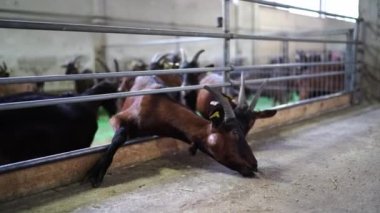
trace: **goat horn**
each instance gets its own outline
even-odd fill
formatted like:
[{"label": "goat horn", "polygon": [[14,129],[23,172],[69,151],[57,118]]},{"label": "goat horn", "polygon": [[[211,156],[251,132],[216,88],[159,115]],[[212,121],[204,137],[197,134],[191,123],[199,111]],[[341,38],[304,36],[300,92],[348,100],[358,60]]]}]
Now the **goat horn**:
[{"label": "goat horn", "polygon": [[181,48],[180,51],[180,57],[181,61],[180,64],[180,68],[184,68],[186,64],[187,60],[187,57],[185,52],[183,48]]},{"label": "goat horn", "polygon": [[115,68],[116,73],[117,72],[120,72],[120,69],[119,64],[117,59],[113,59],[114,64]]},{"label": "goat horn", "polygon": [[242,70],[241,74],[240,85],[240,89],[238,99],[238,106],[239,108],[243,108],[247,106],[245,90],[245,75],[243,74],[245,74]]},{"label": "goat horn", "polygon": [[81,57],[82,56],[78,56],[74,58],[73,63],[76,63]]},{"label": "goat horn", "polygon": [[253,99],[250,104],[249,109],[252,111],[254,111],[254,109],[260,96],[263,89],[265,85],[268,81],[268,79],[262,83],[258,89]]},{"label": "goat horn", "polygon": [[229,119],[234,119],[235,117],[234,111],[233,110],[231,106],[224,96],[218,91],[213,88],[210,87],[206,85],[205,84],[204,89],[205,89],[209,91],[222,106],[225,114],[225,118],[224,119],[225,121]]},{"label": "goat horn", "polygon": [[158,63],[163,59],[173,53],[167,53],[163,55],[157,60]]},{"label": "goat horn", "polygon": [[159,58],[161,54],[159,53],[157,53],[152,57],[151,62],[152,63],[156,63],[158,58]]},{"label": "goat horn", "polygon": [[105,62],[98,58],[96,58],[96,61],[104,68],[106,72],[110,73],[111,72],[109,68],[105,63]]},{"label": "goat horn", "polygon": [[194,56],[192,60],[192,62],[197,62],[199,57],[199,56],[206,50],[202,49],[198,51]]}]

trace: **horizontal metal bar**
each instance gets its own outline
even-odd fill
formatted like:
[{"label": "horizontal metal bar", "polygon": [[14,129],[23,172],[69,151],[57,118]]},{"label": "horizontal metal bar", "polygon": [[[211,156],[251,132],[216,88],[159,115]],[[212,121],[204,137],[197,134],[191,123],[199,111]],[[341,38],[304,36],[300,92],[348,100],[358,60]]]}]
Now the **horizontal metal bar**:
[{"label": "horizontal metal bar", "polygon": [[[125,92],[112,93],[108,94],[95,95],[85,96],[80,96],[61,98],[49,99],[28,101],[5,103],[0,104],[0,110],[5,110],[16,109],[38,107],[66,103],[73,103],[93,101],[110,99],[134,96],[166,93],[184,91],[202,89],[204,85],[194,85],[192,86],[174,87],[170,87],[157,89],[145,90]],[[221,84],[208,85],[211,87],[219,87],[230,86],[232,83],[219,83]]]},{"label": "horizontal metal bar", "polygon": [[92,79],[111,78],[115,78],[133,76],[138,76],[161,75],[179,74],[190,73],[200,73],[214,71],[230,71],[233,69],[229,67],[216,67],[212,68],[196,68],[182,69],[160,70],[156,70],[134,71],[128,71],[105,73],[78,74],[66,75],[56,75],[34,76],[12,77],[4,78],[0,78],[0,84],[13,84],[18,83],[37,82],[60,81],[77,80]]},{"label": "horizontal metal bar", "polygon": [[12,84],[21,83],[40,82],[59,81],[80,80],[91,79],[112,78],[116,78],[134,76],[146,76],[159,74],[160,75],[180,74],[191,73],[199,73],[217,71],[239,71],[247,69],[257,70],[258,69],[288,68],[295,67],[304,66],[309,67],[309,66],[332,65],[342,65],[348,63],[340,62],[313,62],[311,63],[299,63],[277,64],[268,64],[256,65],[232,67],[225,67],[203,68],[176,69],[166,70],[157,70],[135,71],[128,71],[105,73],[79,74],[69,75],[56,75],[34,76],[12,77],[4,78],[0,78],[0,84]]},{"label": "horizontal metal bar", "polygon": [[[246,79],[245,84],[252,84],[261,83],[267,81],[268,83],[271,82],[276,82],[300,79],[310,78],[325,77],[329,76],[342,75],[346,73],[343,71],[336,71],[334,72],[330,72],[318,74],[310,74],[298,75],[288,76],[276,77],[264,79],[257,79],[247,80]],[[232,85],[239,85],[240,83],[240,81],[231,80]]]},{"label": "horizontal metal bar", "polygon": [[309,63],[286,63],[280,64],[282,63],[276,64],[265,64],[257,65],[239,66],[233,67],[233,70],[236,71],[240,71],[249,69],[252,70],[265,69],[284,68],[289,68],[300,67],[300,66],[304,67],[308,67],[326,65],[344,65],[348,63],[344,62],[311,62]]},{"label": "horizontal metal bar", "polygon": [[310,39],[291,37],[276,36],[254,35],[246,34],[224,33],[201,32],[191,31],[169,30],[163,29],[141,28],[124,27],[116,26],[95,25],[67,23],[49,22],[14,20],[0,19],[0,28],[20,29],[41,30],[64,31],[86,32],[101,33],[135,34],[148,35],[176,36],[195,37],[199,37],[237,39],[265,40],[278,41],[310,42],[329,43],[355,43],[355,41],[330,40],[316,39]]},{"label": "horizontal metal bar", "polygon": [[357,43],[354,41],[334,40],[318,39],[311,39],[298,37],[294,37],[274,36],[256,35],[244,34],[232,34],[234,40],[235,39],[240,39],[259,40],[279,41],[284,41],[303,42],[323,43],[345,43],[343,44]]},{"label": "horizontal metal bar", "polygon": [[271,2],[260,0],[241,0],[244,1],[254,3],[256,3],[269,6],[286,8],[290,9],[294,9],[306,11],[313,12],[320,14],[327,15],[325,16],[330,16],[344,18],[357,20],[358,18],[342,15],[338,14],[330,13],[322,11],[305,8],[289,5],[277,3],[275,2]]},{"label": "horizontal metal bar", "polygon": [[[102,100],[117,98],[142,95],[155,94],[174,92],[193,90],[202,89],[204,85],[192,85],[194,86],[175,87],[171,87],[149,90],[132,91],[128,92],[122,92],[107,94],[96,95],[86,96],[80,96],[61,98],[30,101],[17,102],[7,103],[0,104],[0,110],[5,110],[27,108],[43,106],[66,103],[74,103],[91,101]],[[336,72],[331,72],[319,74],[308,74],[304,75],[288,76],[278,77],[266,79],[261,79],[247,80],[246,84],[260,83],[265,81],[272,82],[284,81],[298,79],[310,78],[330,76],[339,75],[344,74],[344,71],[338,71]],[[211,85],[209,86],[213,87],[220,87],[236,85],[240,85],[240,82],[238,81],[231,80],[231,83],[223,83]]]},{"label": "horizontal metal bar", "polygon": [[[57,154],[28,160],[24,161],[17,162],[9,164],[1,165],[0,168],[0,174],[1,174],[17,170],[24,169],[28,168],[42,165],[67,159],[69,159],[86,155],[104,152],[108,148],[109,144],[105,145],[94,147],[85,148],[71,151]],[[141,143],[147,142],[151,140],[159,138],[158,136],[150,136],[146,137],[138,138],[126,141],[123,146],[126,146]]]},{"label": "horizontal metal bar", "polygon": [[337,97],[348,94],[352,93],[350,92],[338,92],[336,93],[335,93],[318,97],[308,99],[304,100],[301,100],[296,103],[292,103],[279,105],[271,108],[269,109],[283,110],[289,108],[303,105],[311,103],[318,101],[321,101]]},{"label": "horizontal metal bar", "polygon": [[303,31],[290,34],[286,34],[289,36],[289,35],[296,36],[325,36],[338,35],[342,35],[346,36],[346,34],[352,30],[354,29],[352,28],[343,28],[339,29],[332,29],[322,30],[316,31],[318,30],[307,31]]},{"label": "horizontal metal bar", "polygon": [[142,28],[125,27],[115,26],[95,25],[66,23],[50,22],[30,21],[16,20],[0,19],[0,28],[22,29],[37,30],[65,31],[83,32],[102,33],[132,34],[154,35],[169,36],[175,36],[198,37],[223,38],[229,38],[232,36],[229,34],[221,33],[189,31],[171,30],[162,29]]}]

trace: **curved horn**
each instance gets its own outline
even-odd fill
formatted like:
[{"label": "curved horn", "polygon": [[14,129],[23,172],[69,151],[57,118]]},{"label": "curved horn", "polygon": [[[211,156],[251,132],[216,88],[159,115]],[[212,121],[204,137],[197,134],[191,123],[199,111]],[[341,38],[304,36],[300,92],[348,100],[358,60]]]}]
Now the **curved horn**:
[{"label": "curved horn", "polygon": [[238,106],[239,108],[243,108],[247,106],[246,96],[245,91],[245,76],[243,71],[241,71],[240,88],[238,99]]},{"label": "curved horn", "polygon": [[249,106],[249,109],[252,111],[254,111],[254,109],[260,96],[263,89],[265,85],[268,81],[268,79],[262,83],[258,89],[254,97]]},{"label": "curved horn", "polygon": [[96,61],[104,68],[106,72],[110,73],[111,71],[107,65],[106,65],[104,61],[98,58],[96,58]]},{"label": "curved horn", "polygon": [[81,58],[80,54],[79,56],[75,57],[73,61],[71,62],[73,63],[77,63],[77,61]]},{"label": "curved horn", "polygon": [[206,50],[202,49],[198,51],[194,56],[191,62],[197,62],[199,57],[199,56]]},{"label": "curved horn", "polygon": [[180,57],[181,61],[180,64],[180,68],[184,68],[186,65],[187,61],[187,57],[185,52],[183,48],[181,48],[180,51]]},{"label": "curved horn", "polygon": [[151,62],[152,63],[156,63],[158,58],[159,58],[161,54],[159,53],[157,53],[152,57]]},{"label": "curved horn", "polygon": [[4,72],[7,72],[7,66],[5,62],[3,60],[3,66]]},{"label": "curved horn", "polygon": [[157,62],[159,63],[161,60],[168,56],[172,54],[173,53],[167,53],[158,58]]},{"label": "curved horn", "polygon": [[120,72],[120,69],[119,64],[117,59],[113,59],[114,64],[115,68],[116,73],[117,72]]},{"label": "curved horn", "polygon": [[205,89],[209,91],[222,106],[224,110],[225,116],[224,120],[226,121],[226,120],[235,118],[235,115],[233,110],[231,106],[227,100],[226,99],[221,93],[217,91],[213,88],[210,87],[206,85],[205,84],[204,89]]}]

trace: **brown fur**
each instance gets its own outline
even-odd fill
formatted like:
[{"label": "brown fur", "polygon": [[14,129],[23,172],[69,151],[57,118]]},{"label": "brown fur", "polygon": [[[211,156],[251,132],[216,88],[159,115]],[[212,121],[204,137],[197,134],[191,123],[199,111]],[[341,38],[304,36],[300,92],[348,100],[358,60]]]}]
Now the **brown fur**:
[{"label": "brown fur", "polygon": [[[248,144],[245,139],[245,135],[241,126],[237,120],[233,118],[230,119],[224,118],[224,114],[218,118],[216,122],[201,118],[184,106],[163,94],[156,94],[154,95],[149,95],[129,97],[125,99],[121,111],[111,118],[111,123],[116,132],[112,142],[107,152],[89,172],[88,177],[94,186],[98,186],[101,182],[107,169],[112,161],[112,157],[125,140],[140,136],[153,135],[163,136],[175,138],[183,141],[191,145],[190,152],[194,155],[197,149],[207,154],[214,159],[225,166],[240,173],[244,176],[253,176],[253,171],[257,171],[257,162]],[[157,77],[140,76],[136,78],[131,91],[150,89],[155,89],[163,87],[161,80],[157,80]]]}]

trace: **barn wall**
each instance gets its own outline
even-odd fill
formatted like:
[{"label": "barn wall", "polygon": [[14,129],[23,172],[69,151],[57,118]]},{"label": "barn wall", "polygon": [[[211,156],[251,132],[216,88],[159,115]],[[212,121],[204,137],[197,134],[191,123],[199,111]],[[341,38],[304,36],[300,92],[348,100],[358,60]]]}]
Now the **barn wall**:
[{"label": "barn wall", "polygon": [[[65,71],[59,66],[78,55],[83,55],[82,64],[84,68],[99,69],[94,62],[95,56],[105,57],[109,64],[115,58],[120,59],[123,70],[128,60],[135,57],[142,58],[148,61],[157,52],[172,51],[184,47],[188,53],[189,57],[202,48],[207,50],[201,58],[202,65],[213,63],[221,66],[223,53],[223,39],[195,38],[181,38],[182,44],[176,43],[176,37],[81,33],[14,30],[0,29],[0,61],[5,60],[14,71],[13,75],[61,74]],[[70,0],[66,1],[52,0],[8,0],[0,2],[0,18],[7,18],[87,23],[145,27],[164,28],[221,32],[221,28],[216,28],[216,18],[222,15],[221,0],[208,1],[193,0],[183,1],[164,0],[160,1],[148,0],[144,1],[134,0],[129,1],[117,0],[88,0],[78,1]],[[353,27],[353,23],[326,18],[322,19],[295,14],[269,7],[256,5],[241,1],[238,6],[232,4],[231,11],[231,30],[243,33],[255,32],[261,34],[280,32],[296,33],[311,30],[340,29]],[[283,42],[273,41],[261,41],[233,40],[231,44],[231,56],[244,58],[244,64],[267,63],[269,57],[281,55]],[[324,48],[344,50],[344,45],[329,46],[291,42],[289,45],[291,58],[296,49],[323,51]],[[48,84],[47,90],[53,90],[72,88],[72,82],[55,82]],[[166,44],[161,44],[169,40],[173,42]]]},{"label": "barn wall", "polygon": [[364,20],[362,27],[361,35],[363,39],[364,44],[362,49],[364,53],[362,56],[363,65],[361,71],[361,86],[363,94],[366,99],[370,101],[380,101],[380,0],[361,0],[359,4],[359,14]]}]

